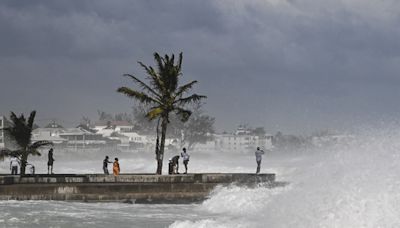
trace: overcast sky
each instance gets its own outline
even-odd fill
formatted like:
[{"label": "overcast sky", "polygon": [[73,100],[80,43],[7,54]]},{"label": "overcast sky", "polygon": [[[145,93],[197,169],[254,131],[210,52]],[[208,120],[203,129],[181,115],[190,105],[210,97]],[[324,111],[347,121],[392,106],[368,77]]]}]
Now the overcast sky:
[{"label": "overcast sky", "polygon": [[322,129],[341,130],[357,125],[398,119],[400,110],[400,0],[279,0],[225,1],[151,0],[135,1],[113,0],[52,0],[44,1],[18,0],[1,0],[0,5],[0,113],[7,116],[10,111],[27,113],[36,108],[40,125],[51,119],[55,118],[65,125],[75,125],[84,115],[96,119],[98,110],[109,112],[129,112],[134,104],[131,100],[115,92],[119,86],[131,85],[121,74],[131,73],[143,78],[145,74],[136,61],[153,64],[152,54],[156,51],[163,54],[184,52],[182,83],[198,79],[198,84],[194,92],[208,96],[207,103],[204,107],[208,114],[215,117],[217,131],[230,130],[243,123],[253,126],[264,126],[268,132],[310,132]]}]

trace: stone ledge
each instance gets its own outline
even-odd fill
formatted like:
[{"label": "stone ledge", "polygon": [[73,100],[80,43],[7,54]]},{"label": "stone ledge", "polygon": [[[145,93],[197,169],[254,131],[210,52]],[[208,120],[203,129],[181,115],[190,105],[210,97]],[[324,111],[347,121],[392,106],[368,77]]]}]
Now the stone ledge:
[{"label": "stone ledge", "polygon": [[275,181],[275,174],[261,174],[223,173],[205,173],[203,174],[173,175],[126,174],[118,176],[94,174],[78,175],[66,174],[52,175],[0,176],[0,200],[59,200],[92,202],[105,201],[139,203],[188,203],[199,202],[205,199],[215,186],[232,184],[252,186],[261,183],[267,183],[267,187],[274,187],[278,186]]}]

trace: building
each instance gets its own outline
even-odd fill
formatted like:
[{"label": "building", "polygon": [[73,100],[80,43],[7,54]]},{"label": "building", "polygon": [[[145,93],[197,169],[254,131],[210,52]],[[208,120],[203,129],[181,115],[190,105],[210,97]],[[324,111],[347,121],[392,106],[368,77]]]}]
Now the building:
[{"label": "building", "polygon": [[80,128],[65,128],[63,132],[59,134],[59,138],[60,137],[67,140],[66,143],[68,148],[69,147],[77,148],[94,147],[101,146],[106,144],[107,142],[106,140],[101,134],[93,133],[84,129]]},{"label": "building", "polygon": [[104,145],[109,141],[113,141],[112,139],[108,140],[101,135],[83,127],[79,126],[75,128],[65,128],[60,125],[54,123],[48,125],[44,128],[38,128],[32,131],[32,142],[44,140],[53,142],[56,146],[68,148],[72,148],[76,149],[90,147],[100,147]]},{"label": "building", "polygon": [[232,133],[213,134],[213,140],[208,141],[205,143],[199,143],[194,146],[196,150],[207,152],[221,151],[226,152],[245,153],[255,151],[257,147],[261,147],[263,149],[272,149],[272,142],[273,136],[264,133],[260,134],[255,134],[254,130],[243,125],[239,125],[239,127]]},{"label": "building", "polygon": [[264,149],[272,149],[272,136],[268,135],[262,135],[262,136],[247,134],[239,134],[241,135],[233,134],[215,134],[215,149],[225,151],[240,152],[245,153],[251,151],[255,151],[256,147],[260,147]]},{"label": "building", "polygon": [[59,136],[61,133],[65,132],[65,129],[60,125],[54,123],[46,125],[47,126],[43,128],[37,128],[32,131],[32,141],[33,143],[39,141],[45,140],[46,141],[50,141],[57,145],[57,144],[61,144],[67,142],[67,140]]},{"label": "building", "polygon": [[134,125],[126,121],[100,121],[95,123],[94,129],[99,132],[100,131],[108,129],[110,129],[114,131],[119,133],[122,132],[130,132],[133,130],[134,126]]}]

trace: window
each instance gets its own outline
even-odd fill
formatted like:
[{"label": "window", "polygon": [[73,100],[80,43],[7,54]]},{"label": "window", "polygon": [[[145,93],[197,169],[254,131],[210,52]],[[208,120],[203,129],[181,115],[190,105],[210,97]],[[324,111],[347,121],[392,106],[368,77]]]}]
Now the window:
[{"label": "window", "polygon": [[0,127],[3,127],[3,119],[0,119]]}]

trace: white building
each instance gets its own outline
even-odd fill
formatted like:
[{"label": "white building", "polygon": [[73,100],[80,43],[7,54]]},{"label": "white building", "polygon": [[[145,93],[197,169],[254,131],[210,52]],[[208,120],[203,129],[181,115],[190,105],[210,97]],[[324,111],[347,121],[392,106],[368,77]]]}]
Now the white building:
[{"label": "white building", "polygon": [[44,128],[38,128],[32,131],[32,142],[42,141],[42,140],[54,142],[52,143],[56,144],[60,144],[66,142],[67,140],[58,136],[62,133],[65,132],[65,129],[58,125],[52,124]]},{"label": "white building", "polygon": [[67,146],[72,147],[81,147],[92,146],[105,145],[106,141],[101,134],[94,133],[81,128],[66,128],[63,132],[59,134],[59,137],[63,138],[67,140]]},{"label": "white building", "polygon": [[99,131],[107,129],[111,129],[116,132],[120,133],[121,132],[131,132],[133,129],[134,125],[126,121],[98,121],[100,122],[96,122],[94,128],[97,131]]},{"label": "white building", "polygon": [[246,134],[217,134],[214,139],[215,143],[215,149],[230,152],[228,151],[245,153],[247,152],[254,151],[257,147],[261,147],[263,149],[272,149],[272,136],[268,135],[261,136]]},{"label": "white building", "polygon": [[32,142],[40,141],[43,140],[50,141],[57,145],[60,145],[69,147],[78,148],[90,146],[95,146],[102,145],[106,144],[106,140],[104,138],[101,134],[94,133],[88,130],[84,129],[80,127],[76,128],[64,128],[59,125],[49,125],[45,128],[38,128],[32,131]]}]

